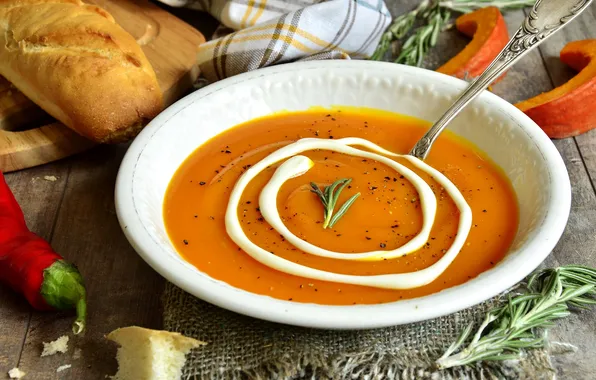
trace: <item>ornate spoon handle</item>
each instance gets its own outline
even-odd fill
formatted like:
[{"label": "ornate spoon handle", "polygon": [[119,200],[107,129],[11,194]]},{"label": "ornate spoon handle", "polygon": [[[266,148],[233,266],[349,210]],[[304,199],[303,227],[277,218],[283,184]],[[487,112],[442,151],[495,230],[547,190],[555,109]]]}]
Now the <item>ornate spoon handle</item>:
[{"label": "ornate spoon handle", "polygon": [[527,53],[536,47],[551,35],[559,30],[588,7],[592,0],[537,0],[533,8],[513,37],[486,70],[465,90],[445,113],[427,132],[416,144],[412,149],[409,154],[418,158],[424,160],[437,137],[451,120],[471,101],[505,71]]}]

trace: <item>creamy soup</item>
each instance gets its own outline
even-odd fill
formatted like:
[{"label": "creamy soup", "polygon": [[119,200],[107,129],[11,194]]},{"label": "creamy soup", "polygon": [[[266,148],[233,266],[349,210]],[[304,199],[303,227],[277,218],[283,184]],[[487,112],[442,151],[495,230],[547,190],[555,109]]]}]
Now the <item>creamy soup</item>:
[{"label": "creamy soup", "polygon": [[[383,303],[430,294],[465,282],[497,264],[508,251],[518,227],[517,201],[511,185],[500,169],[472,145],[447,132],[438,139],[425,162],[388,153],[406,154],[430,125],[425,121],[380,111],[346,108],[275,114],[250,121],[226,131],[203,144],[182,164],[171,181],[164,201],[164,218],[168,233],[177,250],[186,260],[211,277],[247,291],[290,301],[335,305]],[[325,207],[315,188],[322,190],[341,179],[352,180],[344,186],[336,202],[335,213],[349,200],[354,201],[333,225],[325,227]],[[394,277],[378,276],[403,274],[439,267],[445,254],[455,257],[429,281],[416,280],[417,273],[406,280],[392,282]],[[376,147],[351,144],[353,150],[338,151],[344,138],[369,142],[389,152],[376,151]],[[267,161],[297,144],[305,149],[267,165]],[[467,209],[471,210],[467,230],[462,206],[447,185],[456,187]],[[281,233],[273,225],[271,213],[276,214],[288,232]],[[291,159],[307,167],[294,176],[290,173]],[[293,272],[276,266],[275,262],[289,263],[292,267],[312,269]],[[307,243],[325,254],[305,252]],[[239,204],[230,204],[234,189]],[[373,277],[382,279],[379,284],[366,282]],[[257,174],[241,188],[242,179],[250,178],[251,174]],[[409,173],[416,175],[422,183],[413,182]],[[264,187],[279,187],[272,192],[264,192]],[[461,249],[452,248],[459,237]],[[274,186],[274,178],[286,176]],[[433,202],[437,207],[430,221]],[[292,244],[291,239],[299,239],[301,244]],[[430,222],[425,236],[425,221]],[[383,157],[371,158],[371,152]],[[311,272],[330,274],[314,276]],[[234,222],[240,227],[234,233]],[[408,244],[418,248],[408,250]],[[260,165],[264,170],[254,171]]]}]

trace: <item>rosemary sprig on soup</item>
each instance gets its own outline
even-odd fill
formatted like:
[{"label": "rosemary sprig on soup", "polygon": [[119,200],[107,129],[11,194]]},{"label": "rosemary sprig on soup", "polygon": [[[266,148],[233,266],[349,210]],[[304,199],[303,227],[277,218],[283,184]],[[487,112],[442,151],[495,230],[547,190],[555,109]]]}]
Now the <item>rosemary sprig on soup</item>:
[{"label": "rosemary sprig on soup", "polygon": [[324,217],[323,228],[333,227],[337,222],[347,211],[350,207],[361,194],[357,193],[349,198],[339,209],[336,215],[333,215],[333,213],[339,197],[343,189],[351,183],[352,179],[350,178],[344,178],[336,181],[322,190],[319,187],[316,183],[312,182],[310,184],[312,188],[311,191],[317,194],[323,205],[324,209]]},{"label": "rosemary sprig on soup", "polygon": [[426,121],[381,111],[343,107],[334,109],[280,113],[250,121],[216,136],[201,146],[182,164],[169,185],[164,205],[164,217],[167,230],[178,251],[186,260],[211,277],[248,291],[290,301],[337,305],[384,303],[431,294],[465,282],[497,264],[509,249],[518,225],[517,201],[510,183],[495,164],[468,142],[448,133],[440,137],[427,160],[423,162],[405,154],[429,126]]}]

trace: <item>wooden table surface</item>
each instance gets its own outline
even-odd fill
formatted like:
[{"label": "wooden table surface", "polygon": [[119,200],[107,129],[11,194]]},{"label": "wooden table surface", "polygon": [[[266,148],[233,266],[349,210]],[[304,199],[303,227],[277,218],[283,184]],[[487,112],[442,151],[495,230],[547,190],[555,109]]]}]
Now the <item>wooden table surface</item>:
[{"label": "wooden table surface", "polygon": [[[113,189],[118,168],[127,146],[101,146],[83,154],[51,164],[7,175],[7,180],[23,209],[30,228],[49,241],[58,252],[78,265],[86,281],[89,308],[88,331],[84,337],[71,337],[69,352],[41,359],[42,342],[49,342],[69,332],[73,317],[71,313],[46,313],[33,311],[24,300],[5,287],[0,287],[0,380],[15,365],[27,373],[26,379],[102,379],[116,372],[115,347],[104,339],[104,335],[116,328],[131,325],[161,328],[160,301],[164,280],[144,263],[127,242],[118,225],[114,205]],[[567,166],[573,187],[572,210],[566,232],[544,265],[580,264],[596,266],[596,130],[577,137],[554,141]],[[559,50],[569,41],[596,37],[596,4],[575,21],[517,64],[493,90],[511,103],[532,96],[564,83],[575,74],[559,62]],[[596,308],[573,315],[550,332],[550,341],[570,343],[577,347],[577,351],[553,357],[561,379],[594,379],[596,368]],[[465,45],[466,40],[454,31],[443,34],[427,65],[433,69]],[[171,10],[209,36],[217,23],[208,16],[193,10]],[[525,11],[519,10],[505,15],[511,34],[521,23]],[[417,1],[387,1],[394,15],[412,8]],[[56,374],[56,369],[62,364],[71,364],[72,368]],[[54,176],[56,181],[46,180],[45,176]]]}]

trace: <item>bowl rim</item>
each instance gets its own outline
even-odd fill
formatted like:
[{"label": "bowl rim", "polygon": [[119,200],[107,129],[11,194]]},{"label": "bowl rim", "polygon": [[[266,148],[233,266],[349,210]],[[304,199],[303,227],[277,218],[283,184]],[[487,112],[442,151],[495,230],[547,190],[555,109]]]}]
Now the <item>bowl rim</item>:
[{"label": "bowl rim", "polygon": [[197,269],[186,266],[165,254],[142,225],[140,217],[135,208],[132,187],[137,160],[157,130],[166,124],[178,112],[204,97],[234,85],[280,73],[307,70],[324,70],[332,68],[378,69],[400,71],[423,77],[422,81],[438,79],[452,82],[455,88],[462,89],[466,82],[434,71],[392,63],[371,61],[337,61],[332,60],[290,63],[241,74],[222,80],[189,94],[166,109],[147,125],[130,146],[124,157],[117,175],[115,191],[115,203],[118,220],[127,239],[135,250],[150,266],[167,280],[194,296],[217,306],[242,314],[264,320],[305,327],[333,329],[351,329],[374,328],[417,322],[451,314],[480,303],[503,292],[518,283],[545,260],[560,238],[566,226],[571,206],[571,185],[564,161],[552,142],[537,124],[513,105],[486,90],[481,97],[511,116],[518,123],[540,151],[549,168],[551,196],[546,203],[546,215],[534,237],[517,256],[512,258],[506,265],[498,265],[465,283],[422,297],[380,304],[360,305],[325,305],[286,301],[242,290],[210,277],[197,275]]}]

